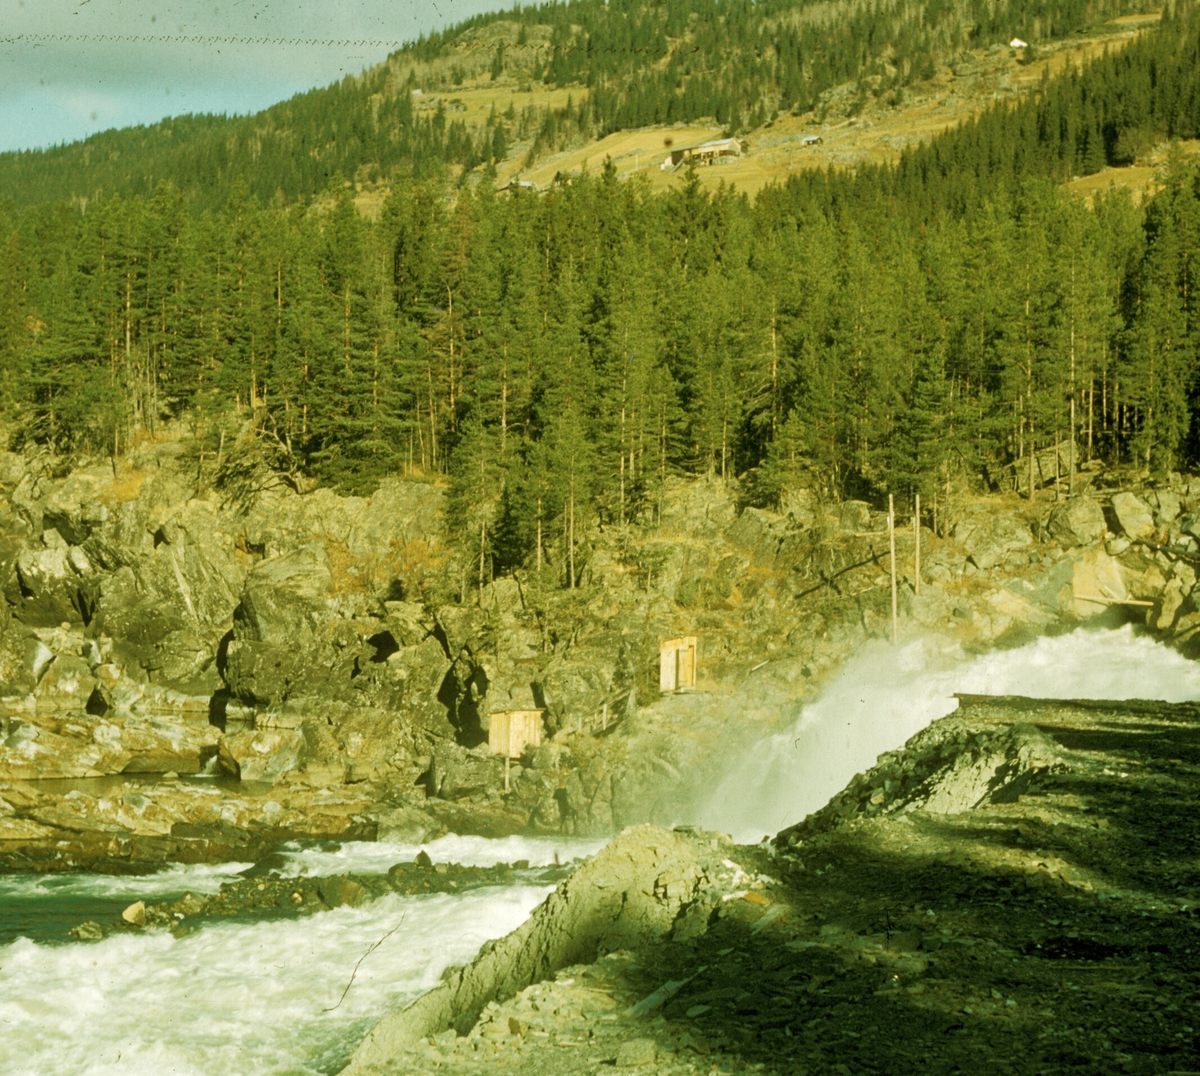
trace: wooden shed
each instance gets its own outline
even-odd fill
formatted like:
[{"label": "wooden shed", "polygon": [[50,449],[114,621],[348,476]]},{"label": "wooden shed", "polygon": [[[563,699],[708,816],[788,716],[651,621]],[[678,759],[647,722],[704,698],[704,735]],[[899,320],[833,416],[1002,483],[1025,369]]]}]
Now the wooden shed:
[{"label": "wooden shed", "polygon": [[699,145],[673,148],[659,167],[665,171],[675,168],[686,162],[702,165],[711,165],[721,163],[744,156],[749,150],[748,142],[734,138],[726,138],[707,142]]},{"label": "wooden shed", "polygon": [[489,746],[492,752],[511,758],[519,758],[527,747],[541,745],[543,729],[543,709],[492,712],[489,719]]},{"label": "wooden shed", "polygon": [[664,693],[695,688],[697,660],[697,637],[690,636],[666,640],[660,646],[660,691]]}]

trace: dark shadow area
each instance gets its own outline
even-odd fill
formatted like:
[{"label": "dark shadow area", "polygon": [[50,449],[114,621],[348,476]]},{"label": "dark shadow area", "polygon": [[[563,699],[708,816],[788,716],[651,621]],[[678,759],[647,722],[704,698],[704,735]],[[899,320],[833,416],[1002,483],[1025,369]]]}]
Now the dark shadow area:
[{"label": "dark shadow area", "polygon": [[390,631],[384,630],[371,636],[366,640],[369,645],[374,648],[374,652],[370,658],[371,663],[384,663],[392,655],[400,651],[400,647]]},{"label": "dark shadow area", "polygon": [[209,724],[214,726],[224,733],[226,729],[227,719],[227,708],[233,697],[227,688],[221,688],[212,695],[209,702]]},{"label": "dark shadow area", "polygon": [[735,849],[738,864],[779,881],[721,906],[703,937],[639,950],[623,987],[644,998],[668,982],[683,983],[655,1017],[642,1017],[645,1035],[677,1044],[675,1056],[726,1072],[873,1073],[1183,1074],[1200,1071],[1200,804],[1200,720],[1194,707],[1149,703],[1039,705],[1008,710],[1015,722],[1038,710],[1038,726],[1064,749],[1062,764],[1038,771],[1002,803],[989,803],[957,815],[913,814],[860,818],[809,838],[791,854],[771,856],[764,847]]}]

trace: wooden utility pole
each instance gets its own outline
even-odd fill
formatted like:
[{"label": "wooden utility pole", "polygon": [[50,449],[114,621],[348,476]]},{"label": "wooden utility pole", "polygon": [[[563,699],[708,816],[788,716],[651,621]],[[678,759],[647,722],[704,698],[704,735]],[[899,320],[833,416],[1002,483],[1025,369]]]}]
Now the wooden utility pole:
[{"label": "wooden utility pole", "polygon": [[890,550],[891,594],[893,641],[895,645],[898,635],[897,586],[895,547],[895,530],[894,499],[893,495],[889,493],[889,508],[888,523]]},{"label": "wooden utility pole", "polygon": [[916,493],[915,498],[914,525],[915,551],[914,556],[914,590],[916,595],[920,595],[921,575],[920,557],[921,551],[920,493]]}]

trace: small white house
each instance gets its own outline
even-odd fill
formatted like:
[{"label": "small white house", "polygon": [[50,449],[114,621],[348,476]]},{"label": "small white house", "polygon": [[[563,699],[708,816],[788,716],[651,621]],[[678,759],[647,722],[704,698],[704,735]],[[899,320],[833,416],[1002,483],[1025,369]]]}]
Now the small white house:
[{"label": "small white house", "polygon": [[1023,48],[1027,47],[1027,43],[1016,36],[1009,43],[1009,47],[1014,48]]},{"label": "small white house", "polygon": [[803,136],[800,140],[801,147],[810,147],[822,144],[823,140],[821,136],[812,134]]}]

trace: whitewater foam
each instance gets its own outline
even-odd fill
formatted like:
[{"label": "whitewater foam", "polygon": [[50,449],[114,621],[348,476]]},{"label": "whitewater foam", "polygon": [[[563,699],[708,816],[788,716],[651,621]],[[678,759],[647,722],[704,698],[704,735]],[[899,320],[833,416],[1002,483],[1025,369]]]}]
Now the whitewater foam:
[{"label": "whitewater foam", "polygon": [[896,748],[916,732],[958,707],[954,693],[1013,694],[1033,697],[1113,699],[1148,698],[1172,701],[1200,700],[1200,665],[1127,627],[1093,632],[1082,628],[1068,635],[1040,638],[1023,647],[969,658],[954,644],[941,637],[926,637],[896,648],[881,642],[869,644],[848,661],[815,701],[802,707],[788,731],[769,737],[732,762],[709,797],[694,810],[695,823],[732,834],[740,841],[751,842],[775,833],[821,807],[858,772],[872,766],[879,753]]},{"label": "whitewater foam", "polygon": [[479,867],[527,860],[531,868],[566,863],[591,856],[606,844],[608,839],[548,838],[514,836],[498,839],[452,834],[424,844],[382,841],[378,842],[344,842],[336,846],[291,844],[282,849],[286,864],[280,872],[284,875],[326,875],[350,872],[381,873],[397,862],[412,862],[419,852],[425,851],[433,862]]},{"label": "whitewater foam", "polygon": [[[177,940],[167,933],[121,934],[97,943],[47,947],[22,939],[0,950],[0,1070],[10,1076],[225,1076],[292,1076],[336,1072],[365,1033],[382,1015],[435,986],[445,967],[471,959],[483,942],[514,930],[551,889],[545,886],[517,886],[408,899],[390,895],[358,909],[344,908],[300,919],[210,926]],[[343,1002],[338,1002],[359,958],[398,924],[401,928],[363,961]]]},{"label": "whitewater foam", "polygon": [[115,875],[68,873],[49,873],[33,875],[0,875],[0,899],[52,897],[58,899],[76,897],[99,899],[162,899],[179,896],[188,891],[200,894],[217,893],[222,883],[235,880],[241,871],[251,867],[251,863],[227,862],[218,864],[183,865],[173,864],[151,873],[139,875]]}]

